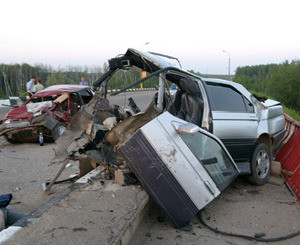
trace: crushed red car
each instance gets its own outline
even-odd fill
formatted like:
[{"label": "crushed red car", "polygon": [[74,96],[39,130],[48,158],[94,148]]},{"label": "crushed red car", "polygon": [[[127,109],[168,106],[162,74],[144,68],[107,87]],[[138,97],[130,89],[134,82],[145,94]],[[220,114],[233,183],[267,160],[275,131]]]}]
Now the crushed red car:
[{"label": "crushed red car", "polygon": [[80,109],[82,105],[87,104],[93,97],[93,93],[90,87],[86,86],[67,84],[69,85],[57,85],[51,86],[35,94],[21,106],[13,109],[6,115],[5,119],[1,121],[0,130],[0,136],[4,136],[7,141],[11,143],[20,142],[38,142],[40,133],[43,134],[44,141],[52,141],[57,139],[64,131],[69,123],[72,116]]}]

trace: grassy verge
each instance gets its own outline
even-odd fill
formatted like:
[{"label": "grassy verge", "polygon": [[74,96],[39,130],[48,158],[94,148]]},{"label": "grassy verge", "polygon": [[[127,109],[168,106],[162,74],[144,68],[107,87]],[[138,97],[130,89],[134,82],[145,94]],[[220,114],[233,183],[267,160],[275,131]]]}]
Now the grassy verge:
[{"label": "grassy verge", "polygon": [[284,112],[290,116],[297,121],[299,121],[300,123],[300,114],[296,111],[292,109],[286,108],[288,107],[283,106]]},{"label": "grassy verge", "polygon": [[[287,114],[294,119],[300,122],[300,113],[298,111],[288,108],[283,105],[282,104],[285,113]],[[253,90],[249,90],[249,92],[253,94],[257,94],[257,95],[262,97],[264,96],[270,99],[276,100],[270,96],[267,95],[263,93],[254,91]]]}]

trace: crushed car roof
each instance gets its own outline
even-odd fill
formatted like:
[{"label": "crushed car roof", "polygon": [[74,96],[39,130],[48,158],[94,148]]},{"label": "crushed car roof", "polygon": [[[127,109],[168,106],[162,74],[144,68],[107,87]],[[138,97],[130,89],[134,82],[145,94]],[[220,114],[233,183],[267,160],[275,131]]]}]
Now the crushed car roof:
[{"label": "crushed car roof", "polygon": [[51,96],[54,95],[61,93],[64,93],[77,92],[84,89],[89,88],[89,86],[78,85],[70,84],[64,84],[62,85],[54,85],[47,88],[33,95],[33,97]]},{"label": "crushed car roof", "polygon": [[153,72],[160,69],[168,67],[173,67],[174,65],[161,58],[161,57],[156,54],[149,52],[142,51],[133,49],[134,48],[129,48],[125,54],[125,57],[127,57],[131,59],[132,64],[145,70],[149,72]]}]

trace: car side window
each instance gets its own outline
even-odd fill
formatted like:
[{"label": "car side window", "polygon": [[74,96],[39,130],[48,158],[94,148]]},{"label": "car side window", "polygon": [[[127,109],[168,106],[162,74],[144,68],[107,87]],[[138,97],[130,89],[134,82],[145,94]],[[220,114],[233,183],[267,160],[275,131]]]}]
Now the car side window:
[{"label": "car side window", "polygon": [[243,96],[230,86],[222,86],[218,84],[212,84],[208,83],[207,86],[208,88],[212,111],[217,111],[238,112],[248,112]]},{"label": "car side window", "polygon": [[201,133],[202,132],[198,132],[193,135],[183,134],[185,133],[179,133],[181,137],[193,153],[198,159],[211,177],[214,181],[220,190],[224,189],[230,184],[232,180],[238,173],[231,160],[220,144],[219,144],[213,139],[208,136]]},{"label": "car side window", "polygon": [[78,92],[78,93],[82,100],[83,104],[88,104],[86,103],[90,102],[93,97],[93,93],[92,95],[91,91],[87,90],[82,90]]}]

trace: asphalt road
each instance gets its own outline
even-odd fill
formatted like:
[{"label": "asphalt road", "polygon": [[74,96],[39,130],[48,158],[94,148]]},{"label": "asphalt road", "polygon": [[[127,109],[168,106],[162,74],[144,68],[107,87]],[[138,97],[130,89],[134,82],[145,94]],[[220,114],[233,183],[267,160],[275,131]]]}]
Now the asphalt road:
[{"label": "asphalt road", "polygon": [[108,96],[110,103],[119,105],[125,108],[129,108],[128,105],[128,100],[131,96],[135,102],[140,109],[142,110],[146,109],[152,100],[154,96],[154,94],[158,91],[144,91],[142,92],[128,92],[120,94],[116,96]]},{"label": "asphalt road", "polygon": [[[54,156],[53,148],[55,147],[54,143],[47,143],[40,147],[39,144],[31,144],[27,143],[21,144],[11,144],[6,142],[4,137],[0,137],[0,194],[5,193],[13,193],[13,199],[10,208],[17,211],[28,212],[32,211],[46,201],[56,193],[65,188],[69,184],[64,184],[56,185],[53,192],[47,195],[42,191],[41,184],[52,179],[60,167],[60,165],[51,165],[50,161]],[[155,91],[144,91],[142,92],[129,92],[117,95],[118,96],[107,96],[111,104],[117,104],[126,108],[130,108],[127,106],[129,97],[132,97],[141,110],[145,109],[151,101],[154,95]],[[67,178],[72,174],[78,173],[78,162],[72,162],[72,166],[64,170],[60,178],[61,179]],[[6,113],[13,108],[7,107],[0,107],[0,120],[5,118]]]},{"label": "asphalt road", "polygon": [[4,119],[6,114],[13,108],[9,107],[0,107],[0,120]]}]

